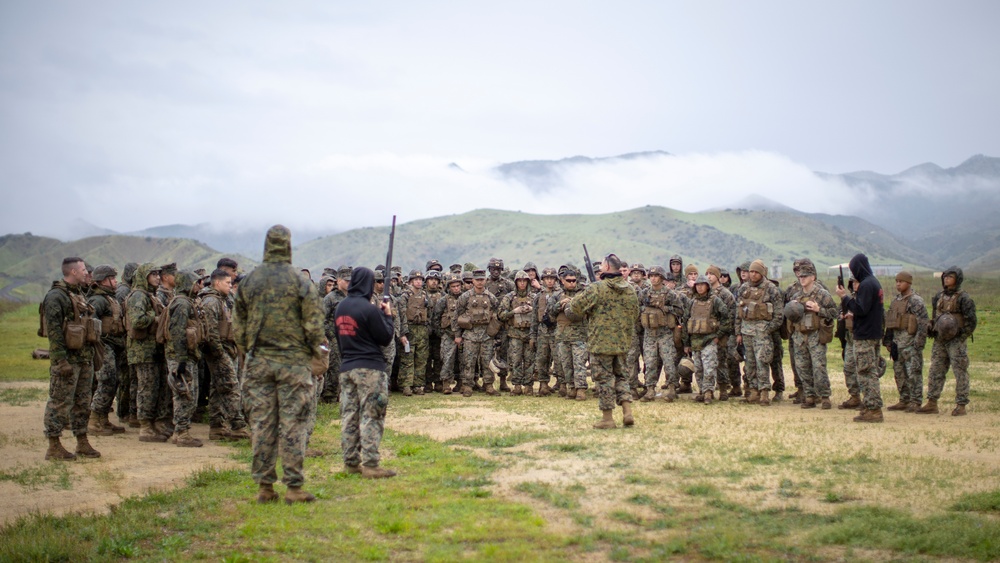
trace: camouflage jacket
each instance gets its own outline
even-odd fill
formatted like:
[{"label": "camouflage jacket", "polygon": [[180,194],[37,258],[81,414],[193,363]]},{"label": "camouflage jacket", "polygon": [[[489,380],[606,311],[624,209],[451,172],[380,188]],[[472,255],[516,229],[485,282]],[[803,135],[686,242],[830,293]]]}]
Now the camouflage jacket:
[{"label": "camouflage jacket", "polygon": [[[452,330],[452,321],[455,314],[460,296],[456,296],[445,292],[441,298],[437,300],[432,313],[431,322],[432,330],[436,333],[444,337],[453,339],[455,334]],[[445,315],[450,309],[451,315]]]},{"label": "camouflage jacket", "polygon": [[933,331],[933,325],[942,313],[944,301],[954,301],[954,314],[960,318],[960,328],[956,338],[964,340],[974,333],[978,322],[975,303],[969,294],[961,288],[964,278],[963,270],[954,266],[943,271],[941,277],[943,286],[945,275],[952,274],[956,276],[957,284],[955,288],[951,290],[944,289],[936,294],[932,300],[933,314],[931,318],[931,336],[938,338]]},{"label": "camouflage jacket", "polygon": [[912,315],[915,320],[916,328],[915,334],[910,335],[906,327],[888,328],[888,321],[883,341],[886,346],[894,341],[899,349],[912,347],[918,351],[924,350],[929,328],[929,318],[925,302],[922,297],[911,290],[907,296],[898,293],[890,307],[890,311],[897,302],[906,302],[898,304],[905,309],[907,315]]},{"label": "camouflage jacket", "polygon": [[[110,334],[111,327],[106,325],[113,323],[110,319],[116,311],[121,315],[117,322],[120,327],[124,329],[124,312],[116,297],[116,293],[101,286],[96,286],[87,302],[94,308],[94,317],[102,320],[102,341],[115,349],[116,353],[125,349],[125,335],[123,329],[120,334]],[[106,318],[110,322],[105,322]]]},{"label": "camouflage jacket", "polygon": [[[82,297],[81,287],[67,284],[64,280],[53,281],[51,288],[45,296],[41,305],[41,313],[44,318],[49,345],[51,365],[65,359],[72,364],[87,364],[93,360],[93,346],[85,344],[80,350],[67,350],[64,329],[65,324],[74,319],[74,310],[70,293]],[[92,308],[88,307],[84,310],[80,310],[80,314],[88,318],[92,315]]]},{"label": "camouflage jacket", "polygon": [[160,285],[157,289],[155,293],[156,296],[160,301],[162,305],[166,306],[174,296],[175,290],[176,288],[172,289],[168,289],[164,286]]},{"label": "camouflage jacket", "polygon": [[[814,283],[812,290],[808,293],[805,292],[800,284],[796,283],[786,293],[786,303],[794,300],[802,302],[804,304],[809,301],[814,301],[819,305],[820,310],[816,315],[821,319],[832,325],[838,318],[840,310],[838,306],[829,292],[817,283]],[[793,322],[789,334],[794,330],[796,325]],[[811,314],[807,310],[805,314]]]},{"label": "camouflage jacket", "polygon": [[689,325],[692,318],[692,311],[697,304],[707,301],[711,302],[710,316],[719,324],[714,331],[704,334],[691,334],[691,326],[686,326],[684,333],[684,344],[696,351],[701,350],[714,339],[726,337],[732,333],[734,320],[729,308],[722,298],[710,290],[705,296],[696,295],[688,304],[686,315],[689,322],[684,324]]},{"label": "camouflage jacket", "polygon": [[[322,298],[322,302],[324,311],[324,332],[326,337],[331,344],[337,343],[335,320],[335,311],[338,304],[348,296],[336,288],[328,293]],[[378,295],[379,299],[381,299],[381,295]]]},{"label": "camouflage jacket", "polygon": [[[659,289],[655,289],[651,286],[643,290],[639,297],[640,307],[641,312],[654,304],[663,301],[664,307],[657,307],[666,314],[672,314],[682,327],[686,323],[687,317],[686,317],[689,306],[689,300],[679,291],[675,289],[671,290],[664,284]],[[658,330],[668,329],[673,330],[673,327],[662,327]]]},{"label": "camouflage jacket", "polygon": [[[206,329],[205,342],[204,346],[209,358],[217,360],[224,358],[235,359],[237,355],[233,334],[231,312],[228,306],[226,297],[211,287],[206,287],[198,295],[201,302],[202,312],[204,316],[204,325]],[[227,333],[228,339],[222,334]]]},{"label": "camouflage jacket", "polygon": [[572,299],[583,292],[583,288],[577,288],[572,290],[564,289],[558,289],[549,297],[547,306],[549,317],[556,323],[555,330],[555,337],[557,342],[566,342],[585,341],[587,337],[587,317],[571,315],[568,308]]},{"label": "camouflage jacket", "polygon": [[164,345],[166,358],[179,362],[198,361],[201,357],[200,349],[197,345],[191,350],[188,345],[187,330],[189,323],[197,325],[200,320],[195,302],[190,295],[195,280],[192,272],[181,271],[176,274],[177,283],[173,297],[168,305],[169,323],[168,327],[169,339]]},{"label": "camouflage jacket", "polygon": [[[470,329],[463,329],[459,327],[458,318],[466,314],[470,299],[476,295],[474,288],[465,292],[460,296],[457,306],[455,319],[452,322],[452,328],[454,333],[459,337],[475,342],[484,342],[492,339],[487,332],[487,324],[476,324]],[[489,290],[484,290],[484,294],[487,298],[489,303],[488,310],[488,315],[495,315],[499,304],[497,299]]]},{"label": "camouflage jacket", "polygon": [[122,308],[124,309],[126,302],[128,297],[131,292],[131,284],[123,282],[118,284],[115,293],[115,297],[118,301]]},{"label": "camouflage jacket", "polygon": [[[555,318],[548,315],[548,309],[551,299],[559,289],[548,290],[544,288],[535,294],[533,303],[532,322],[530,330],[530,338],[537,341],[539,333],[545,334],[555,331]],[[543,322],[544,318],[548,318],[550,326]]]},{"label": "camouflage jacket", "polygon": [[508,293],[515,290],[515,285],[512,280],[502,276],[498,277],[500,278],[495,279],[488,277],[485,284],[486,290],[494,295],[499,300]]},{"label": "camouflage jacket", "polygon": [[[757,337],[767,336],[779,329],[783,320],[783,309],[784,303],[781,290],[765,277],[758,285],[750,282],[741,285],[737,299],[737,314],[735,320],[735,334]],[[762,293],[763,297],[761,301],[769,310],[769,318],[760,320],[748,320],[743,316],[747,313],[746,300],[756,292]]]},{"label": "camouflage jacket", "polygon": [[588,317],[588,332],[587,343],[590,354],[613,355],[626,354],[630,348],[635,326],[635,320],[639,313],[638,299],[635,292],[624,279],[619,276],[605,278],[589,286],[580,294],[573,298],[569,305],[570,310],[575,314]]},{"label": "camouflage jacket", "polygon": [[291,234],[285,227],[276,226],[269,230],[266,237],[262,264],[249,274],[240,284],[234,310],[234,324],[237,347],[254,356],[289,364],[306,364],[312,357],[324,354],[319,347],[325,339],[323,328],[323,309],[315,285],[303,277],[291,263]]},{"label": "camouflage jacket", "polygon": [[[532,319],[534,309],[532,303],[535,299],[529,288],[523,292],[511,291],[505,295],[500,302],[497,315],[499,320],[506,325],[508,336],[522,340],[530,338]],[[513,309],[522,305],[528,305],[532,309],[526,313],[514,313]]]},{"label": "camouflage jacket", "polygon": [[162,347],[156,343],[156,331],[157,315],[162,305],[152,292],[148,284],[147,279],[149,272],[157,267],[151,263],[144,263],[137,268],[133,283],[133,288],[126,301],[125,314],[132,329],[145,333],[141,338],[134,338],[132,334],[126,334],[126,346],[128,363],[132,365],[157,361],[162,361]]}]

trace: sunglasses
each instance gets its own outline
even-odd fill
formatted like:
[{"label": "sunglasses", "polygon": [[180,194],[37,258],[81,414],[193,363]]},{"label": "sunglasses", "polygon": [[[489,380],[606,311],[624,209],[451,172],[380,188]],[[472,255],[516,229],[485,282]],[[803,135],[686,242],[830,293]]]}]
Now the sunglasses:
[{"label": "sunglasses", "polygon": [[577,279],[573,278],[575,279],[564,279],[564,283],[576,283],[577,281]]}]

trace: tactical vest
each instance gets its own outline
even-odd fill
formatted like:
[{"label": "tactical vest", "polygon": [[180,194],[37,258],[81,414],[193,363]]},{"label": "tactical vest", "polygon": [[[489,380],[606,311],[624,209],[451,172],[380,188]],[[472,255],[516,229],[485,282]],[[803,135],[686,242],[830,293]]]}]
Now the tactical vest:
[{"label": "tactical vest", "polygon": [[[185,332],[185,343],[189,352],[195,352],[206,340],[206,332],[203,321],[204,317],[201,307],[200,300],[191,300],[194,314],[187,317]],[[157,343],[166,344],[171,341],[169,326],[170,309],[174,302],[183,296],[175,295],[159,314],[156,337]]]},{"label": "tactical vest", "polygon": [[[481,294],[472,293],[468,301],[464,317],[467,317],[468,327],[461,328],[470,328],[476,326],[484,326],[490,323],[492,315],[489,296],[487,293]],[[461,317],[459,320],[460,327],[463,323]]]},{"label": "tactical vest", "polygon": [[916,315],[908,312],[911,294],[903,299],[894,299],[885,317],[885,325],[886,329],[901,330],[906,330],[908,334],[915,335],[917,330],[917,320]]},{"label": "tactical vest", "polygon": [[[581,322],[583,319],[571,312],[569,308],[569,302],[558,314],[556,320],[556,325],[564,328],[571,325],[571,324]],[[563,296],[571,299],[577,295],[578,293],[573,296],[569,296],[564,293]]]},{"label": "tactical vest", "polygon": [[[510,326],[514,328],[523,329],[530,328],[531,324],[531,312],[526,313],[514,313],[510,321]],[[511,301],[511,308],[514,309],[523,305],[532,306],[532,295],[529,293],[522,297],[515,294],[514,298]]]},{"label": "tactical vest", "polygon": [[719,321],[712,316],[712,310],[713,300],[707,299],[695,299],[692,304],[691,309],[691,315],[687,324],[689,334],[700,335],[711,334],[717,331],[719,327]]},{"label": "tactical vest", "polygon": [[748,288],[742,295],[738,309],[738,314],[740,319],[750,321],[768,321],[772,319],[773,313],[773,303],[763,301],[767,298],[767,292],[763,284],[761,286]]},{"label": "tactical vest", "polygon": [[664,292],[655,294],[650,296],[648,305],[643,308],[640,314],[640,322],[643,327],[649,329],[668,327],[672,329],[676,327],[678,323],[676,317],[672,312],[668,312],[667,303],[668,294]]},{"label": "tactical vest", "polygon": [[[804,308],[802,318],[797,322],[791,324],[792,331],[806,333],[810,333],[820,329],[822,320],[817,313]],[[803,296],[797,299],[805,307],[806,302],[810,300],[811,296]]]},{"label": "tactical vest", "polygon": [[154,320],[152,324],[142,329],[137,328],[133,326],[133,320],[125,309],[125,326],[128,337],[134,340],[145,340],[151,337],[155,337],[159,330],[159,320],[164,307],[160,300],[145,290],[137,289],[133,289],[129,296],[130,299],[132,294],[139,293],[143,294],[152,303],[154,312]]},{"label": "tactical vest", "polygon": [[[212,295],[217,301],[222,313],[218,321],[218,329],[220,340],[227,343],[235,343],[235,333],[233,329],[232,318],[232,314],[230,310],[226,305],[223,298]],[[208,320],[206,315],[204,315],[204,304],[202,298],[198,298],[196,302],[204,320],[204,337],[207,342],[208,336]]]},{"label": "tactical vest", "polygon": [[110,314],[101,318],[102,332],[102,336],[122,336],[125,332],[123,317],[123,309],[116,299],[112,296],[104,296],[109,306]]},{"label": "tactical vest", "polygon": [[445,298],[445,305],[441,319],[441,329],[450,332],[453,318],[454,319],[457,312],[458,301],[458,297],[446,296]]},{"label": "tactical vest", "polygon": [[[102,329],[100,320],[93,318],[94,309],[81,294],[68,291],[60,287],[59,289],[71,300],[72,314],[71,319],[64,319],[62,329],[66,350],[77,351],[83,349],[85,344],[99,344]],[[44,313],[44,301],[39,307],[39,329],[37,333],[40,337],[48,337],[49,329]]]},{"label": "tactical vest", "polygon": [[421,291],[420,293],[411,293],[408,295],[406,312],[407,323],[415,325],[425,325],[428,321],[428,301],[425,293]]},{"label": "tactical vest", "polygon": [[964,320],[959,303],[960,292],[955,292],[953,295],[943,294],[939,297],[937,305],[937,317],[934,319],[936,324],[937,319],[946,314],[953,316],[960,331],[964,326]]}]

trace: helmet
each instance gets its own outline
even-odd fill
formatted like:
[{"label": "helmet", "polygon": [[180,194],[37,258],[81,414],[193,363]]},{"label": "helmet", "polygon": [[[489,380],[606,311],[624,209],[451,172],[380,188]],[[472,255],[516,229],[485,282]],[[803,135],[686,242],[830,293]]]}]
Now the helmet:
[{"label": "helmet", "polygon": [[558,274],[555,268],[548,267],[543,269],[540,277],[544,279],[544,278],[549,277],[557,278]]},{"label": "helmet", "polygon": [[794,300],[789,300],[784,307],[784,317],[794,323],[799,322],[803,317],[805,313],[804,305],[800,301]]},{"label": "helmet", "polygon": [[439,271],[443,268],[441,264],[438,260],[432,259],[427,261],[425,266],[425,270],[430,271],[435,270]]},{"label": "helmet", "polygon": [[943,314],[938,317],[934,323],[934,329],[937,339],[943,341],[949,341],[953,339],[958,335],[959,329],[958,323],[954,315],[950,314]]},{"label": "helmet", "polygon": [[711,285],[708,279],[705,275],[700,275],[696,278],[695,283],[695,285],[700,284],[702,284]]},{"label": "helmet", "polygon": [[695,366],[693,362],[690,358],[684,357],[679,363],[677,368],[677,372],[679,377],[687,377],[693,375],[695,371]]},{"label": "helmet", "polygon": [[379,269],[374,271],[374,280],[377,281],[383,281],[384,283],[384,269]]},{"label": "helmet", "polygon": [[630,270],[633,271],[640,271],[644,273],[645,275],[646,271],[646,270],[642,263],[635,263],[630,266]]},{"label": "helmet", "polygon": [[504,264],[502,259],[494,258],[490,258],[488,265],[488,269],[497,268],[503,270],[504,268]]},{"label": "helmet", "polygon": [[410,279],[419,278],[423,279],[423,275],[421,271],[417,269],[416,269],[409,271],[408,278]]},{"label": "helmet", "polygon": [[530,276],[526,272],[522,270],[518,270],[514,275],[514,279],[515,281],[521,279],[530,280]]},{"label": "helmet", "polygon": [[652,266],[649,270],[648,275],[658,275],[666,279],[666,273],[665,269],[661,266]]}]

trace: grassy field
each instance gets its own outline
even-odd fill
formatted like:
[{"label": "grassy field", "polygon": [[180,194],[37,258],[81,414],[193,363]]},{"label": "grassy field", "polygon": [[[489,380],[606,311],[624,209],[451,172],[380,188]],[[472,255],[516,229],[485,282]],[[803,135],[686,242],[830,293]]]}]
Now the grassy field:
[{"label": "grassy field", "polygon": [[[967,285],[979,305],[979,328],[971,345],[972,402],[969,417],[887,414],[884,425],[851,424],[852,411],[805,411],[786,402],[767,409],[730,402],[706,406],[689,402],[636,404],[636,427],[603,432],[589,429],[599,414],[596,401],[574,402],[551,398],[429,396],[391,399],[382,461],[401,475],[383,482],[364,482],[339,470],[339,416],[334,407],[322,405],[312,445],[328,452],[327,457],[306,460],[307,487],[320,501],[306,506],[259,506],[251,502],[256,489],[247,470],[196,471],[182,489],[130,499],[105,516],[30,516],[0,529],[0,560],[182,560],[509,561],[659,561],[667,558],[743,560],[995,560],[1000,558],[1000,360],[996,305],[1000,283],[974,280]],[[28,305],[3,314],[0,323],[0,381],[46,380],[48,363],[30,360],[30,350],[45,343],[36,337],[37,308]],[[40,461],[39,472],[0,473],[0,480],[52,491],[75,484]],[[835,401],[846,399],[837,343],[828,354]],[[41,397],[11,390],[0,397],[3,404],[21,404]],[[955,394],[950,373],[941,406],[947,414]],[[886,402],[896,402],[891,374],[881,381]],[[929,278],[917,284],[928,302],[938,284]],[[233,446],[233,456],[249,467],[249,448]]]}]

